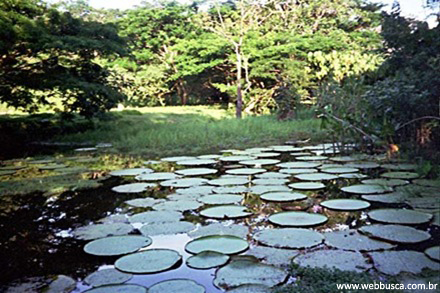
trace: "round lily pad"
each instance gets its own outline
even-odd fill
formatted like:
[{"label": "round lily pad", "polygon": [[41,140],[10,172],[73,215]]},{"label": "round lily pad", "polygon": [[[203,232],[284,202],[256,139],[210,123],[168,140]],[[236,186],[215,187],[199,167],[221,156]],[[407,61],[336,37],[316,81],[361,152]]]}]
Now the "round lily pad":
[{"label": "round lily pad", "polygon": [[360,170],[356,168],[344,167],[333,167],[331,168],[327,168],[321,169],[322,172],[334,174],[352,173],[355,173],[359,171]]},{"label": "round lily pad", "polygon": [[231,194],[216,194],[212,195],[209,195],[201,197],[198,200],[204,204],[217,205],[234,204],[239,203],[243,200],[243,196],[239,195]]},{"label": "round lily pad", "polygon": [[127,282],[134,276],[131,274],[124,273],[112,268],[109,269],[105,269],[97,271],[87,276],[84,280],[85,283],[91,285],[89,286],[97,287],[106,285],[121,284]]},{"label": "round lily pad", "polygon": [[144,251],[135,253],[124,256],[118,259],[115,263],[115,267],[119,270],[124,272],[144,274],[149,273],[156,273],[168,270],[178,264],[181,260],[181,255],[177,252],[173,250],[167,249],[152,249]]},{"label": "round lily pad", "polygon": [[294,159],[302,161],[322,161],[328,159],[328,157],[326,156],[298,156]]},{"label": "round lily pad", "polygon": [[417,167],[417,165],[415,164],[382,164],[381,166],[382,168],[390,170],[405,171],[415,170]]},{"label": "round lily pad", "polygon": [[376,221],[385,223],[402,224],[421,224],[429,222],[433,218],[432,214],[425,213],[412,210],[400,209],[380,209],[374,210],[368,213],[369,218]]},{"label": "round lily pad", "polygon": [[131,253],[136,251],[143,247],[151,245],[152,239],[148,237],[133,235],[128,235],[126,236],[115,236],[98,239],[88,243],[84,247],[84,251],[89,254],[100,256],[110,256],[121,255]]},{"label": "round lily pad", "polygon": [[266,172],[266,169],[258,168],[237,168],[239,169],[234,169],[228,170],[225,172],[226,174],[237,175],[253,175],[261,173]]},{"label": "round lily pad", "polygon": [[111,236],[115,236],[124,235],[128,234],[134,230],[134,228],[132,225],[124,223],[112,223],[108,224],[97,224],[86,226],[81,227],[74,230],[73,234],[76,239],[85,240],[92,240],[105,237]]},{"label": "round lily pad", "polygon": [[151,207],[156,204],[164,201],[163,199],[147,198],[138,198],[126,201],[125,202],[125,203],[131,206],[136,207]]},{"label": "round lily pad", "polygon": [[273,150],[279,152],[291,152],[296,151],[303,148],[299,148],[289,145],[281,145],[279,146],[272,146],[270,147],[272,151]]},{"label": "round lily pad", "polygon": [[62,164],[50,164],[52,165],[47,165],[39,167],[39,170],[54,170],[64,168],[66,168],[66,165]]},{"label": "round lily pad", "polygon": [[192,168],[188,169],[184,169],[175,171],[176,174],[184,176],[199,176],[215,174],[219,171],[218,170],[210,168]]},{"label": "round lily pad", "polygon": [[149,189],[149,188],[153,188],[156,187],[156,184],[152,183],[129,183],[131,184],[126,184],[117,186],[112,188],[112,191],[119,193],[141,193]]},{"label": "round lily pad", "polygon": [[156,223],[177,222],[184,217],[182,215],[180,212],[174,211],[146,211],[148,212],[137,213],[128,218],[131,223]]},{"label": "round lily pad", "polygon": [[365,271],[372,266],[366,262],[368,261],[363,257],[361,253],[357,252],[336,250],[319,250],[300,255],[294,259],[294,262],[304,267],[310,266],[312,268],[325,268],[325,267],[338,269],[344,271],[350,271],[361,272]]},{"label": "round lily pad", "polygon": [[302,174],[312,173],[316,173],[319,171],[316,169],[308,169],[304,168],[304,169],[293,168],[291,169],[280,169],[279,172],[285,174],[291,175]]},{"label": "round lily pad", "polygon": [[170,157],[162,158],[161,161],[168,162],[174,162],[186,160],[192,160],[197,158],[190,156],[176,156],[174,157]]},{"label": "round lily pad", "polygon": [[222,156],[221,155],[213,154],[208,154],[210,155],[205,155],[197,156],[198,159],[218,159]]},{"label": "round lily pad", "polygon": [[219,158],[220,161],[229,162],[237,162],[246,160],[250,160],[254,159],[254,157],[248,156],[226,156]]},{"label": "round lily pad", "polygon": [[153,170],[148,168],[134,168],[130,169],[126,169],[118,170],[110,172],[110,175],[113,176],[136,176],[142,174],[148,174],[153,172]]},{"label": "round lily pad", "polygon": [[354,179],[361,179],[368,178],[368,175],[363,174],[359,173],[346,173],[342,174],[339,174],[338,176],[339,178]]},{"label": "round lily pad", "polygon": [[393,191],[392,187],[386,186],[377,185],[369,184],[359,184],[357,185],[353,185],[341,188],[341,190],[348,193],[361,194],[376,194],[389,192]]},{"label": "round lily pad", "polygon": [[294,157],[298,157],[307,156],[313,155],[309,152],[291,152],[290,155]]},{"label": "round lily pad", "polygon": [[[293,258],[299,254],[299,250],[287,249],[283,249],[265,246],[254,246],[249,249],[246,253],[246,255],[250,255],[255,257],[263,261],[264,263],[277,266],[289,267]],[[266,292],[268,291],[263,291]]]},{"label": "round lily pad", "polygon": [[324,223],[329,219],[325,216],[320,214],[315,214],[304,212],[291,211],[293,212],[282,212],[271,215],[268,219],[271,223],[276,224],[281,226],[300,227],[306,227],[319,225]]},{"label": "round lily pad", "polygon": [[378,271],[388,275],[397,275],[403,272],[407,272],[415,274],[421,273],[423,269],[427,268],[433,270],[440,270],[440,263],[433,261],[420,252],[414,251],[402,250],[404,251],[395,251],[373,252],[369,253],[373,261],[375,267]]},{"label": "round lily pad", "polygon": [[288,179],[284,179],[274,178],[276,179],[270,178],[264,178],[262,179],[255,179],[251,182],[254,184],[259,185],[282,185],[290,181]]},{"label": "round lily pad", "polygon": [[273,149],[269,147],[255,147],[253,148],[249,148],[244,151],[246,151],[250,153],[256,153],[269,152]]},{"label": "round lily pad", "polygon": [[251,193],[260,195],[261,194],[272,192],[289,192],[290,190],[291,189],[284,185],[255,185],[250,188],[249,191]]},{"label": "round lily pad", "polygon": [[424,231],[416,229],[411,227],[399,225],[370,225],[368,226],[364,226],[358,229],[360,232],[370,237],[392,242],[401,243],[415,243],[422,242],[431,238],[430,234]]},{"label": "round lily pad", "polygon": [[370,203],[366,201],[354,199],[335,199],[331,200],[327,200],[320,203],[320,204],[326,208],[334,210],[349,211],[353,211],[365,209],[369,207],[370,207]]},{"label": "round lily pad", "polygon": [[235,224],[230,225],[226,225],[219,223],[213,223],[205,226],[198,227],[198,229],[188,233],[190,237],[196,238],[204,236],[219,235],[229,235],[238,237],[242,238],[246,238],[248,233],[248,227],[246,226]]},{"label": "round lily pad", "polygon": [[385,172],[387,173],[383,173],[379,176],[386,178],[399,179],[414,179],[420,177],[418,173],[410,172]]},{"label": "round lily pad", "polygon": [[238,261],[233,261],[227,265],[217,270],[214,281],[214,285],[220,288],[232,288],[247,284],[259,284],[271,287],[282,283],[288,278],[288,273],[284,270],[272,266],[249,260],[236,260]]},{"label": "round lily pad", "polygon": [[196,194],[203,195],[208,194],[213,192],[214,187],[210,186],[191,186],[193,187],[185,188],[180,188],[175,190],[176,193],[181,194],[185,194],[185,195],[189,194],[193,195]]},{"label": "round lily pad", "polygon": [[305,169],[315,168],[321,165],[320,163],[310,162],[287,162],[283,163],[280,163],[276,165],[277,167],[291,169],[302,169],[307,168]]},{"label": "round lily pad", "polygon": [[155,284],[149,288],[148,293],[162,293],[166,292],[173,293],[171,292],[179,293],[177,292],[186,293],[202,293],[206,292],[205,288],[201,285],[194,281],[189,279],[169,279],[171,280],[166,280]]},{"label": "round lily pad", "polygon": [[325,187],[326,186],[322,183],[318,182],[298,182],[300,183],[295,183],[289,184],[289,187],[299,190],[315,190],[324,189]]},{"label": "round lily pad", "polygon": [[323,235],[319,233],[312,230],[307,229],[295,228],[283,228],[281,229],[268,229],[258,232],[254,235],[254,239],[263,244],[269,246],[281,248],[300,249],[304,248],[308,248],[316,246],[322,243],[324,239]]},{"label": "round lily pad", "polygon": [[205,209],[201,211],[200,210],[200,215],[204,216],[205,217],[217,219],[229,219],[245,217],[252,215],[252,213],[248,211],[247,212],[247,207],[243,206],[235,205],[224,205],[220,206],[217,206]]},{"label": "round lily pad", "polygon": [[230,257],[229,256],[222,253],[217,252],[213,251],[203,251],[198,254],[192,256],[187,259],[186,263],[188,267],[196,269],[208,269],[221,266],[227,263]]},{"label": "round lily pad", "polygon": [[274,165],[280,162],[280,160],[272,159],[255,159],[253,160],[247,160],[239,161],[239,164],[246,165],[257,166],[270,165]]},{"label": "round lily pad", "polygon": [[166,187],[182,188],[195,186],[202,185],[203,185],[208,182],[208,180],[203,178],[185,178],[183,179],[178,179],[168,180],[160,182],[160,185]]},{"label": "round lily pad", "polygon": [[300,180],[307,181],[314,181],[333,180],[339,178],[335,175],[324,173],[307,173],[305,174],[300,174],[293,176],[296,178]]},{"label": "round lily pad", "polygon": [[268,286],[259,284],[245,284],[226,291],[228,293],[266,293],[271,292],[271,290]]},{"label": "round lily pad", "polygon": [[176,163],[177,165],[188,166],[195,166],[208,165],[212,165],[217,163],[217,161],[212,159],[195,159],[191,160],[187,160],[177,161]]},{"label": "round lily pad", "polygon": [[432,187],[436,188],[440,188],[440,180],[422,179],[416,179],[412,181],[414,182],[413,183],[421,186]]},{"label": "round lily pad", "polygon": [[425,250],[424,253],[429,257],[434,260],[440,261],[440,246],[434,246]]},{"label": "round lily pad", "polygon": [[359,160],[359,157],[345,156],[341,156],[339,157],[334,157],[330,158],[331,161],[338,162],[351,162]]},{"label": "round lily pad", "polygon": [[162,210],[171,211],[179,211],[183,212],[184,211],[195,210],[204,205],[195,200],[176,200],[174,201],[163,201],[158,203],[151,207],[155,210],[159,210],[158,211]]},{"label": "round lily pad", "polygon": [[256,178],[263,179],[278,179],[289,178],[290,176],[289,174],[285,174],[277,172],[266,172],[264,173],[255,175]]},{"label": "round lily pad", "polygon": [[217,187],[213,189],[213,192],[219,194],[238,194],[243,193],[248,191],[248,188],[244,186],[224,186],[220,187]]},{"label": "round lily pad", "polygon": [[267,201],[283,202],[294,201],[303,200],[307,198],[307,196],[303,194],[299,193],[291,192],[269,192],[271,193],[266,193],[261,195],[260,198]]},{"label": "round lily pad", "polygon": [[371,169],[378,168],[380,165],[378,163],[374,162],[351,162],[344,165],[347,167],[362,169]]},{"label": "round lily pad", "polygon": [[97,287],[89,290],[83,292],[92,293],[147,293],[148,289],[145,287],[139,285],[131,284],[123,284],[119,285],[110,285]]},{"label": "round lily pad", "polygon": [[193,254],[198,254],[204,251],[212,251],[225,254],[237,254],[243,252],[249,248],[249,245],[246,240],[235,236],[227,235],[212,235],[198,238],[187,243],[185,247],[185,250]]},{"label": "round lily pad", "polygon": [[250,182],[249,181],[249,180],[245,178],[240,177],[237,177],[233,178],[227,178],[215,179],[211,180],[208,182],[210,185],[223,186],[240,185],[244,185]]},{"label": "round lily pad", "polygon": [[184,233],[194,230],[196,226],[192,222],[180,221],[178,222],[172,222],[152,224],[148,224],[144,225],[139,229],[142,235],[147,236],[166,235],[170,235]]},{"label": "round lily pad", "polygon": [[325,242],[328,246],[344,250],[357,251],[370,251],[391,249],[396,246],[386,242],[385,242],[372,239],[359,233],[355,230],[346,230],[342,231],[337,231],[329,232],[324,234]]},{"label": "round lily pad", "polygon": [[252,155],[258,158],[271,158],[280,156],[282,154],[275,152],[263,152],[259,153],[253,153]]},{"label": "round lily pad", "polygon": [[155,173],[151,173],[141,174],[135,177],[136,180],[141,181],[156,181],[171,180],[180,178],[181,176],[178,175],[173,173],[167,172],[157,172]]},{"label": "round lily pad", "polygon": [[405,201],[405,197],[403,196],[399,193],[386,193],[388,194],[370,195],[361,195],[362,199],[372,202],[376,202],[389,204],[398,203],[402,203]]}]

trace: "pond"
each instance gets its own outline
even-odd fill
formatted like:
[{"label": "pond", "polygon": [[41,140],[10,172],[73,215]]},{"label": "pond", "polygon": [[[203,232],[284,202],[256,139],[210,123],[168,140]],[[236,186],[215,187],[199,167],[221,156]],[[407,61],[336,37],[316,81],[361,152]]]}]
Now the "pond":
[{"label": "pond", "polygon": [[[440,186],[438,181],[420,178],[413,164],[390,160],[382,155],[353,154],[349,156],[339,154],[330,143],[303,147],[285,145],[241,150],[224,150],[220,154],[163,158],[159,161],[150,161],[133,168],[98,174],[97,179],[92,179],[86,167],[100,158],[100,149],[81,149],[88,154],[71,157],[5,161],[0,169],[0,240],[3,269],[0,280],[6,292],[40,292],[45,288],[52,292],[145,292],[147,287],[152,292],[215,292],[257,290],[269,293],[273,287],[295,282],[295,276],[289,276],[289,265],[293,262],[300,266],[329,267],[358,272],[368,271],[386,279],[403,273],[418,274],[425,269],[440,270],[439,234]],[[35,179],[20,179],[23,173],[32,171],[38,174]]]}]

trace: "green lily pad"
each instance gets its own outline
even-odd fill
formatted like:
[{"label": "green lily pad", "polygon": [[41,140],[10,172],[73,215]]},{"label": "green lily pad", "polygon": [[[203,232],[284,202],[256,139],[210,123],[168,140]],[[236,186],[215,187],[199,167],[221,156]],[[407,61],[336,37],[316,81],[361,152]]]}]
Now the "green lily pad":
[{"label": "green lily pad", "polygon": [[316,173],[319,171],[316,169],[301,169],[294,168],[290,169],[280,169],[279,172],[283,174],[293,175],[300,174]]},{"label": "green lily pad", "polygon": [[289,154],[292,155],[290,156],[297,157],[309,156],[313,155],[309,152],[293,152]]},{"label": "green lily pad", "polygon": [[399,225],[370,225],[359,228],[359,231],[367,236],[383,240],[398,243],[417,243],[422,242],[431,238],[430,234],[424,231],[416,229],[411,227]]},{"label": "green lily pad", "polygon": [[191,160],[196,159],[195,157],[191,156],[176,156],[174,157],[170,157],[162,158],[161,161],[168,162],[176,162],[186,160]]},{"label": "green lily pad", "polygon": [[249,191],[251,193],[259,195],[266,193],[273,192],[289,192],[290,190],[287,186],[283,185],[255,185],[250,188]]},{"label": "green lily pad", "polygon": [[156,273],[168,270],[175,266],[180,262],[182,258],[180,254],[174,250],[166,249],[151,249],[144,251],[135,253],[124,256],[118,259],[115,263],[115,267],[119,270],[124,272],[133,273],[145,274],[150,273]]},{"label": "green lily pad", "polygon": [[47,165],[39,167],[39,170],[55,170],[57,169],[66,168],[67,166],[63,164],[50,164],[52,165]]},{"label": "green lily pad", "polygon": [[253,153],[252,155],[258,158],[271,158],[280,156],[282,154],[275,152],[263,152],[259,153]]},{"label": "green lily pad", "polygon": [[271,193],[266,193],[261,195],[260,198],[267,201],[283,202],[294,201],[303,200],[307,198],[307,196],[303,194],[299,193],[291,192],[269,192]]},{"label": "green lily pad", "polygon": [[294,262],[304,267],[308,266],[312,268],[325,268],[325,267],[338,269],[344,271],[349,271],[362,272],[368,270],[371,266],[362,255],[362,254],[358,252],[335,250],[319,250],[300,255],[294,259]]},{"label": "green lily pad", "polygon": [[296,178],[300,180],[307,181],[318,181],[329,180],[333,180],[338,178],[338,176],[330,174],[322,173],[307,173],[305,174],[300,174],[293,176]]},{"label": "green lily pad", "polygon": [[405,197],[403,196],[399,193],[386,193],[388,194],[370,195],[361,195],[362,199],[372,202],[376,202],[390,204],[398,203],[402,203],[405,201]]},{"label": "green lily pad", "polygon": [[213,154],[208,154],[210,155],[205,155],[197,156],[198,159],[218,159],[222,156],[221,155]]},{"label": "green lily pad", "polygon": [[429,212],[433,211],[440,210],[440,200],[436,197],[426,197],[422,198],[409,198],[404,201],[413,208],[416,209],[423,209]]},{"label": "green lily pad", "polygon": [[7,176],[15,174],[17,171],[11,170],[0,170],[0,176]]},{"label": "green lily pad", "polygon": [[440,188],[440,180],[421,179],[416,179],[412,181],[414,182],[413,183],[421,186],[432,187],[436,188]]},{"label": "green lily pad", "polygon": [[188,166],[195,166],[208,165],[212,165],[217,163],[217,161],[212,159],[195,159],[191,160],[187,160],[177,161],[176,163],[177,165]]},{"label": "green lily pad", "polygon": [[155,284],[149,288],[148,293],[162,293],[166,292],[173,293],[171,292],[179,293],[177,292],[186,293],[202,293],[206,292],[205,288],[201,285],[194,281],[189,279],[169,279],[171,280],[166,280]]},{"label": "green lily pad", "polygon": [[283,163],[280,163],[276,165],[277,167],[291,169],[308,169],[315,168],[321,165],[321,163],[309,162],[287,162]]},{"label": "green lily pad", "polygon": [[353,162],[345,164],[346,168],[347,167],[362,169],[371,169],[378,168],[380,165],[378,163],[374,162]]},{"label": "green lily pad", "polygon": [[422,272],[422,270],[426,268],[434,270],[440,270],[440,263],[432,261],[421,252],[404,250],[402,251],[395,251],[373,252],[369,253],[373,261],[375,267],[378,271],[388,275],[397,275],[402,272],[407,272],[415,274],[418,274]]},{"label": "green lily pad", "polygon": [[219,223],[213,223],[205,226],[198,227],[198,229],[188,233],[190,237],[196,238],[204,236],[221,235],[228,235],[235,236],[241,238],[246,238],[248,233],[248,227],[242,225],[234,224],[226,226],[226,225]]},{"label": "green lily pad", "polygon": [[206,204],[213,205],[217,205],[234,204],[239,203],[243,200],[243,196],[239,195],[231,194],[216,194],[212,195],[207,195],[199,198],[198,200],[203,203]]},{"label": "green lily pad", "polygon": [[219,171],[218,170],[210,168],[191,168],[187,169],[184,169],[175,171],[176,174],[184,176],[199,176],[215,174]]},{"label": "green lily pad", "polygon": [[118,170],[110,172],[110,175],[113,176],[137,176],[141,174],[148,174],[153,172],[153,170],[148,168],[134,168],[130,169],[126,169]]},{"label": "green lily pad", "polygon": [[63,275],[59,275],[46,287],[43,291],[47,293],[68,293],[73,291],[76,287],[76,282],[73,278]]},{"label": "green lily pad", "polygon": [[325,207],[326,208],[334,210],[349,211],[355,211],[365,209],[369,207],[370,207],[370,203],[366,201],[354,199],[334,199],[332,200],[327,200],[320,203],[320,205]]},{"label": "green lily pad", "polygon": [[412,172],[387,172],[380,175],[380,176],[385,178],[400,179],[414,179],[420,177],[420,175],[416,173]]},{"label": "green lily pad", "polygon": [[123,223],[112,223],[108,224],[97,224],[86,226],[80,227],[74,230],[73,234],[76,239],[85,240],[92,240],[106,237],[111,236],[115,236],[126,235],[130,233],[134,230],[134,227],[129,224]]},{"label": "green lily pad", "polygon": [[183,212],[186,211],[195,210],[204,205],[195,200],[177,200],[175,201],[163,201],[156,204],[152,207],[154,210],[175,211],[179,211]]},{"label": "green lily pad", "polygon": [[360,170],[356,168],[344,167],[333,167],[331,168],[325,168],[320,170],[323,172],[333,174],[354,173],[355,173],[359,171]]},{"label": "green lily pad", "polygon": [[289,174],[285,174],[277,172],[266,172],[264,173],[255,175],[256,178],[263,179],[278,179],[289,178],[290,176]]},{"label": "green lily pad", "polygon": [[270,146],[271,150],[279,152],[291,152],[296,151],[303,148],[300,148],[288,145],[281,145],[279,146]]},{"label": "green lily pad", "polygon": [[288,179],[284,179],[274,178],[276,179],[271,178],[269,179],[255,179],[251,182],[254,184],[259,185],[282,185],[290,181]]},{"label": "green lily pad", "polygon": [[256,246],[249,249],[246,253],[246,255],[251,255],[263,261],[264,263],[277,266],[281,266],[286,267],[290,266],[292,259],[299,254],[298,250],[287,249],[283,249],[271,247],[263,246]]},{"label": "green lily pad", "polygon": [[280,162],[280,160],[272,159],[255,159],[253,160],[247,160],[239,161],[239,164],[246,165],[257,166],[270,165],[274,165]]},{"label": "green lily pad", "polygon": [[269,246],[280,248],[300,249],[304,248],[308,248],[316,246],[322,243],[324,239],[323,235],[319,233],[312,230],[307,229],[295,228],[283,228],[281,229],[268,229],[258,232],[254,235],[254,239],[263,244]]},{"label": "green lily pad", "polygon": [[288,273],[284,270],[268,265],[248,260],[236,260],[238,261],[233,261],[227,265],[217,270],[214,281],[214,285],[219,288],[232,288],[247,284],[259,284],[272,287],[282,283],[287,279]]},{"label": "green lily pad", "polygon": [[225,174],[238,175],[253,175],[261,173],[266,172],[266,169],[258,168],[240,168],[236,169],[226,170]]},{"label": "green lily pad", "polygon": [[398,179],[389,179],[377,178],[375,179],[370,179],[362,180],[361,183],[365,184],[369,184],[385,186],[389,186],[391,187],[405,185],[409,183],[409,182],[404,180]]},{"label": "green lily pad", "polygon": [[141,193],[149,189],[149,188],[153,188],[157,186],[156,184],[152,183],[129,183],[131,184],[126,184],[117,186],[112,188],[112,191],[119,193]]},{"label": "green lily pad", "polygon": [[440,261],[440,246],[434,246],[425,250],[424,253],[430,258],[437,261]]},{"label": "green lily pad", "polygon": [[337,231],[329,232],[324,234],[325,242],[328,246],[344,250],[357,251],[368,251],[385,250],[394,248],[396,246],[389,243],[372,239],[359,233],[355,230],[346,230],[342,231]]},{"label": "green lily pad", "polygon": [[271,290],[269,286],[258,284],[245,284],[226,291],[226,293],[266,293],[271,292]]},{"label": "green lily pad", "polygon": [[255,157],[247,156],[226,156],[219,158],[220,161],[227,162],[237,162],[247,160],[253,160],[254,158]]},{"label": "green lily pad", "polygon": [[223,205],[221,206],[217,206],[205,209],[201,211],[200,210],[200,215],[208,218],[221,219],[229,219],[247,217],[253,214],[252,213],[252,212],[247,211],[247,207],[243,206],[235,205]]},{"label": "green lily pad", "polygon": [[172,211],[148,211],[146,212],[138,213],[131,216],[129,218],[130,223],[143,223],[148,224],[157,223],[176,222],[181,221],[179,220],[183,218],[183,216],[180,212]]},{"label": "green lily pad", "polygon": [[295,157],[296,160],[305,161],[321,161],[326,160],[329,158],[326,156],[299,156]]},{"label": "green lily pad", "polygon": [[315,214],[304,212],[291,211],[293,212],[282,212],[271,215],[268,219],[271,223],[276,224],[281,226],[300,227],[306,227],[319,225],[324,223],[329,219],[325,216],[320,214]]},{"label": "green lily pad", "polygon": [[343,168],[343,165],[339,164],[331,163],[326,163],[321,165],[317,168],[320,169],[322,171],[324,169],[339,168]]},{"label": "green lily pad", "polygon": [[139,285],[131,284],[123,284],[121,285],[110,285],[98,287],[85,291],[83,292],[92,293],[147,293],[148,289],[145,287]]},{"label": "green lily pad", "polygon": [[353,162],[359,160],[359,157],[345,156],[341,156],[339,157],[334,157],[330,158],[331,161],[338,162]]},{"label": "green lily pad", "polygon": [[181,177],[181,176],[178,175],[173,173],[167,172],[157,172],[155,173],[151,173],[141,174],[136,176],[135,179],[139,181],[160,181],[177,179]]},{"label": "green lily pad", "polygon": [[363,174],[359,173],[346,173],[338,175],[339,178],[352,179],[361,179],[368,178],[368,175]]},{"label": "green lily pad", "polygon": [[96,287],[107,285],[121,284],[127,282],[134,276],[131,274],[124,273],[112,268],[109,269],[105,269],[97,271],[87,276],[84,280],[85,283],[91,286]]},{"label": "green lily pad", "polygon": [[160,182],[160,185],[164,187],[184,188],[196,186],[203,185],[208,182],[208,180],[203,178],[186,178],[182,179],[178,179],[168,180]]},{"label": "green lily pad", "polygon": [[54,160],[52,159],[43,159],[39,160],[34,160],[27,162],[30,164],[49,164],[54,162]]},{"label": "green lily pad", "polygon": [[417,165],[415,164],[382,164],[381,167],[385,169],[391,170],[404,171],[416,170],[417,169]]},{"label": "green lily pad", "polygon": [[380,209],[376,210],[368,212],[368,217],[371,219],[379,222],[397,224],[421,224],[429,222],[433,217],[431,214],[419,212],[418,211],[402,209]]},{"label": "green lily pad", "polygon": [[245,184],[249,183],[249,180],[245,178],[240,177],[237,177],[233,178],[227,178],[215,179],[211,180],[208,182],[210,185],[221,186],[241,185],[245,185]]},{"label": "green lily pad", "polygon": [[367,184],[359,184],[357,185],[353,185],[345,187],[342,187],[341,190],[348,193],[359,194],[376,194],[389,192],[393,191],[392,187],[386,186]]},{"label": "green lily pad", "polygon": [[152,239],[148,237],[133,235],[128,235],[126,236],[115,236],[98,239],[88,243],[84,247],[84,251],[89,254],[100,256],[110,256],[121,255],[131,253],[136,251],[143,247],[151,245]]},{"label": "green lily pad", "polygon": [[315,190],[324,189],[325,187],[326,186],[322,183],[318,182],[298,182],[300,183],[295,183],[289,184],[289,187],[299,190]]},{"label": "green lily pad", "polygon": [[175,190],[176,193],[183,194],[187,195],[188,194],[194,195],[195,194],[203,195],[212,193],[214,188],[215,187],[209,186],[191,186],[193,187],[185,188],[180,188]]},{"label": "green lily pad", "polygon": [[256,153],[269,152],[274,149],[273,148],[267,147],[256,147],[252,148],[249,148],[244,151],[246,151],[250,153]]},{"label": "green lily pad", "polygon": [[203,251],[198,254],[192,256],[187,259],[186,263],[188,267],[196,269],[208,269],[216,267],[222,266],[227,263],[230,257],[229,256],[222,253],[217,252],[213,251]]},{"label": "green lily pad", "polygon": [[213,192],[219,194],[237,194],[244,193],[248,191],[248,188],[244,186],[224,186],[220,187],[217,187],[213,189]]},{"label": "green lily pad", "polygon": [[235,236],[225,235],[212,235],[210,236],[206,236],[195,239],[187,243],[185,247],[185,250],[193,254],[198,254],[204,251],[212,251],[225,254],[237,254],[245,251],[250,247],[246,240]]},{"label": "green lily pad", "polygon": [[139,229],[142,235],[146,236],[167,235],[171,235],[190,232],[190,231],[194,230],[196,226],[192,222],[180,221],[178,222],[170,222],[154,224],[150,224],[144,225]]},{"label": "green lily pad", "polygon": [[20,166],[12,165],[8,165],[10,166],[6,166],[0,167],[0,171],[16,171],[21,170],[27,167],[25,166]]},{"label": "green lily pad", "polygon": [[126,201],[125,202],[125,203],[131,206],[136,207],[151,207],[156,204],[164,201],[163,199],[147,198],[138,198]]}]

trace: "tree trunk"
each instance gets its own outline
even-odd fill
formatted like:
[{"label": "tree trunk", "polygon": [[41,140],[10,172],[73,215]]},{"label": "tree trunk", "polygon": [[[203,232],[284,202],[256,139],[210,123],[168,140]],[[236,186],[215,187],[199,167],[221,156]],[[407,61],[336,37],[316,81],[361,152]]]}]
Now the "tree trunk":
[{"label": "tree trunk", "polygon": [[187,91],[185,87],[184,81],[180,78],[179,78],[178,82],[178,86],[180,89],[180,91],[178,91],[181,99],[181,103],[182,105],[186,105],[188,97],[188,95]]},{"label": "tree trunk", "polygon": [[236,81],[237,89],[236,113],[236,118],[241,120],[242,116],[242,109],[243,105],[242,94],[241,82],[242,76],[241,78],[242,62],[241,49],[239,44],[237,44],[235,49],[236,53],[236,61],[237,77]]}]

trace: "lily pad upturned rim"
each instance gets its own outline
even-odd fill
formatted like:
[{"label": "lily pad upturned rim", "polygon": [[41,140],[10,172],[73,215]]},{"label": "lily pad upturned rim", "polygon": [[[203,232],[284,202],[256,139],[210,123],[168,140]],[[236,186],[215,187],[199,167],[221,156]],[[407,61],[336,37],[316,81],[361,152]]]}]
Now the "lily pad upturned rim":
[{"label": "lily pad upturned rim", "polygon": [[137,251],[141,248],[146,247],[152,244],[152,239],[149,237],[137,235],[123,235],[119,236],[111,236],[94,240],[86,244],[83,249],[87,253],[92,255],[101,256],[114,256],[127,254],[132,253]]},{"label": "lily pad upturned rim", "polygon": [[[141,274],[156,273],[166,271],[176,266],[182,260],[182,256],[176,251],[169,249],[160,248],[156,248],[130,254],[123,256],[117,260],[116,259],[115,266],[119,271],[137,274]],[[158,263],[159,259],[163,264]]]},{"label": "lily pad upturned rim", "polygon": [[424,252],[428,257],[434,260],[439,261],[440,261],[440,246],[434,246],[427,248]]},{"label": "lily pad upturned rim", "polygon": [[258,232],[254,235],[254,239],[260,243],[267,246],[278,248],[299,249],[310,248],[316,246],[320,244],[325,240],[324,236],[320,233],[313,230],[301,228],[276,228],[274,229],[266,229]]},{"label": "lily pad upturned rim", "polygon": [[175,173],[179,175],[186,176],[197,176],[210,175],[218,173],[218,171],[217,169],[209,168],[190,168],[186,169],[176,170]]},{"label": "lily pad upturned rim", "polygon": [[341,188],[341,190],[348,193],[361,194],[376,194],[390,192],[394,190],[390,187],[386,186],[375,185],[369,184],[355,184],[357,185],[352,185],[344,187]]},{"label": "lily pad upturned rim", "polygon": [[332,210],[345,211],[356,211],[366,209],[370,207],[370,203],[366,201],[362,200],[354,199],[333,199],[329,200],[325,200],[319,204],[324,207]]},{"label": "lily pad upturned rim", "polygon": [[[122,293],[147,293],[148,289],[145,287],[140,285],[134,284],[116,284],[114,285],[108,285],[96,287],[84,291],[84,293]],[[120,290],[122,289],[123,291]]]},{"label": "lily pad upturned rim", "polygon": [[254,213],[246,211],[244,211],[248,208],[246,206],[236,205],[218,205],[220,206],[216,206],[204,209],[205,210],[200,211],[200,215],[204,217],[216,219],[226,219],[241,218],[250,216]]},{"label": "lily pad upturned rim", "polygon": [[303,200],[307,198],[307,195],[301,193],[295,192],[269,192],[261,195],[260,194],[260,198],[267,201],[280,202],[298,201]]},{"label": "lily pad upturned rim", "polygon": [[100,270],[94,272],[85,277],[83,281],[87,284],[93,287],[98,287],[108,285],[122,284],[130,280],[133,276],[132,274],[120,272],[120,271],[113,268],[108,268]]},{"label": "lily pad upturned rim", "polygon": [[[185,246],[185,251],[186,251],[192,254],[198,254],[204,251],[212,251],[222,253],[228,255],[237,254],[241,253],[245,251],[249,248],[249,243],[245,240],[239,237],[230,235],[211,235],[199,237],[188,242]],[[222,243],[226,241],[226,244]]]},{"label": "lily pad upturned rim", "polygon": [[428,232],[421,230],[408,226],[389,224],[385,225],[377,224],[372,225],[364,226],[358,229],[358,231],[365,235],[374,239],[378,239],[387,241],[393,243],[397,243],[410,244],[422,242],[427,240],[431,238],[431,236]]},{"label": "lily pad upturned rim", "polygon": [[296,182],[298,183],[294,183],[287,185],[290,187],[294,189],[301,190],[318,190],[323,189],[326,187],[323,183],[319,182]]},{"label": "lily pad upturned rim", "polygon": [[405,209],[397,209],[391,208],[389,209],[376,209],[368,212],[368,217],[373,220],[378,222],[396,224],[408,225],[415,224],[413,225],[428,223],[433,218],[432,214],[425,213],[413,210]]},{"label": "lily pad upturned rim", "polygon": [[216,267],[219,267],[225,264],[229,261],[230,257],[230,256],[227,255],[219,252],[213,251],[208,251],[210,250],[206,251],[203,251],[195,255],[190,256],[186,261],[186,265],[191,268],[196,269],[208,269]]},{"label": "lily pad upturned rim", "polygon": [[[317,226],[323,224],[329,220],[326,216],[320,214],[316,214],[298,211],[289,211],[287,212],[281,212],[273,214],[268,217],[269,222],[280,226],[287,227],[310,227]],[[304,217],[309,219],[305,221]],[[303,221],[297,221],[303,219]],[[288,217],[293,217],[293,219],[291,218]]]},{"label": "lily pad upturned rim", "polygon": [[148,290],[149,293],[167,293],[165,292],[171,293],[175,292],[175,293],[179,292],[184,293],[205,293],[206,291],[205,287],[193,280],[189,279],[179,278],[171,279],[161,281],[151,286]]}]

